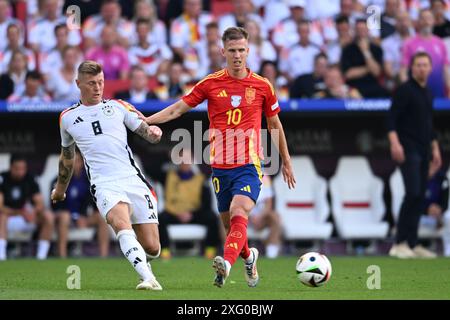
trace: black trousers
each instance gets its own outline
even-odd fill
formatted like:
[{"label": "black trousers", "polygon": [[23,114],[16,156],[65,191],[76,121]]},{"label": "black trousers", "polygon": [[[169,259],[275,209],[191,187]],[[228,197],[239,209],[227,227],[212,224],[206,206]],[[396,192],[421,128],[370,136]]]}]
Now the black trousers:
[{"label": "black trousers", "polygon": [[405,189],[405,194],[401,208],[397,225],[397,229],[396,242],[399,243],[406,241],[411,248],[413,248],[417,245],[418,239],[418,229],[424,203],[427,184],[430,156],[429,154],[422,154],[418,152],[407,152],[406,150],[405,161],[400,167],[403,178]]},{"label": "black trousers", "polygon": [[[206,237],[203,243],[204,246],[210,246],[217,247],[220,243],[219,222],[219,218],[214,212],[210,211],[205,212],[199,211],[195,211],[191,220],[187,223],[192,224],[197,224],[204,225],[207,229]],[[184,224],[179,221],[177,217],[165,211],[164,211],[158,216],[159,222],[159,229],[161,248],[170,248],[170,241],[168,233],[168,225],[173,224]]]}]

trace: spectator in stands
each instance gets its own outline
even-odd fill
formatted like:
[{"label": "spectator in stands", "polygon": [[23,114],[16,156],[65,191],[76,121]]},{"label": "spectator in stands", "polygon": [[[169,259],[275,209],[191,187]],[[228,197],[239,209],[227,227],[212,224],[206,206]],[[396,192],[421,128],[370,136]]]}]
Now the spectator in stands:
[{"label": "spectator in stands", "polygon": [[23,52],[19,51],[14,51],[12,54],[7,73],[3,74],[2,77],[0,91],[3,91],[2,95],[7,97],[12,94],[17,96],[21,96],[25,89],[25,78],[27,71],[27,58]]},{"label": "spectator in stands", "polygon": [[432,12],[428,9],[420,10],[418,25],[418,34],[404,42],[400,75],[401,81],[403,82],[407,80],[408,76],[407,72],[412,58],[415,53],[419,51],[424,51],[430,54],[432,62],[432,72],[428,80],[428,85],[435,98],[450,96],[450,82],[449,61],[445,45],[441,38],[433,35],[432,32],[434,24],[434,18]]},{"label": "spectator in stands", "polygon": [[[60,257],[67,257],[67,249],[69,228],[73,227],[81,229],[95,226],[97,229],[97,233],[99,244],[100,257],[107,257],[109,252],[109,231],[107,223],[100,214],[91,198],[90,185],[83,167],[83,159],[81,153],[76,149],[73,174],[67,190],[65,200],[52,205],[56,220],[58,233],[58,253]],[[50,191],[54,188],[57,178],[56,176],[50,186]],[[92,213],[88,215],[89,207],[91,207]]]},{"label": "spectator in stands", "polygon": [[[306,20],[305,8],[306,4],[306,0],[289,0],[288,5],[291,13],[289,17],[281,21],[273,30],[272,41],[278,53],[282,53],[284,50],[287,54],[289,48],[299,43],[298,24]],[[323,44],[323,39],[319,30],[315,29],[309,32],[309,41],[313,44],[319,46]]]},{"label": "spectator in stands", "polygon": [[[200,71],[195,75],[201,78],[207,76],[210,72],[210,70],[216,69],[219,64],[219,59],[216,55],[216,47],[222,48],[221,36],[219,32],[218,22],[213,21],[206,25],[206,37],[200,41],[198,47],[198,51],[200,59]],[[215,61],[211,62],[209,56],[211,55],[217,58]]]},{"label": "spectator in stands", "polygon": [[[8,0],[0,0],[0,38],[3,41],[0,41],[0,52],[3,52],[5,50],[8,43],[2,39],[4,39],[8,38],[7,37],[7,29],[10,24],[14,24],[18,26],[23,30],[24,30],[23,25],[20,20],[18,20],[9,16],[10,12],[12,11],[11,8],[10,4]],[[23,39],[22,37],[20,44],[22,45],[23,43]]]},{"label": "spectator in stands", "polygon": [[325,90],[317,92],[314,96],[315,98],[338,99],[361,99],[362,97],[358,90],[354,88],[349,87],[345,82],[341,71],[338,65],[332,65],[327,68],[324,76]]},{"label": "spectator in stands", "polygon": [[393,97],[388,120],[388,136],[392,158],[399,164],[405,187],[405,196],[400,211],[397,227],[396,241],[388,254],[400,258],[425,257],[435,257],[436,254],[418,245],[418,229],[420,217],[422,212],[430,163],[431,158],[431,167],[436,169],[440,168],[442,161],[438,143],[433,128],[432,120],[433,100],[432,92],[427,86],[427,81],[432,71],[432,64],[430,54],[423,52],[418,52],[412,57],[411,67],[412,78],[398,88]]},{"label": "spectator in stands", "polygon": [[25,82],[25,90],[22,96],[17,96],[13,94],[6,100],[10,103],[25,103],[34,104],[50,102],[52,98],[46,94],[43,87],[43,79],[41,74],[37,71],[28,71],[26,75]]},{"label": "spectator in stands", "polygon": [[349,22],[348,17],[344,16],[339,16],[335,19],[335,23],[338,36],[336,40],[327,43],[326,48],[326,53],[329,60],[329,64],[338,64],[340,61],[343,48],[350,44],[353,40],[353,36],[351,30]]},{"label": "spectator in stands", "polygon": [[414,31],[409,15],[405,10],[398,13],[396,21],[396,32],[382,40],[383,57],[384,65],[384,72],[386,79],[386,86],[389,90],[393,90],[400,82],[400,72],[402,57],[403,44],[413,35]]},{"label": "spectator in stands", "polygon": [[130,88],[129,90],[116,93],[115,98],[125,100],[133,104],[140,104],[145,102],[151,99],[157,99],[156,95],[149,89],[148,84],[148,79],[144,69],[140,66],[137,65],[132,67],[130,75]]},{"label": "spectator in stands", "polygon": [[167,45],[167,30],[165,25],[163,21],[159,20],[157,14],[155,5],[152,0],[137,0],[134,5],[134,15],[133,22],[135,31],[133,33],[133,39],[132,44],[135,45],[138,43],[138,39],[136,36],[137,29],[137,25],[139,20],[144,19],[149,21],[149,29],[147,42],[151,43],[155,43],[163,45]]},{"label": "spectator in stands", "polygon": [[154,34],[150,32],[151,25],[148,19],[141,18],[136,21],[136,25],[138,41],[137,45],[131,47],[128,51],[128,56],[130,65],[139,65],[143,67],[147,75],[152,77],[167,73],[169,64],[173,56],[172,52],[168,46],[164,43],[151,40],[149,42],[149,35]]},{"label": "spectator in stands", "polygon": [[185,68],[194,79],[198,79],[199,75],[197,74],[198,70],[201,70],[200,63],[199,47],[206,34],[206,25],[214,20],[213,16],[206,12],[202,11],[202,4],[201,0],[184,0],[183,5],[183,14],[176,18],[172,23],[170,31],[170,45],[176,55],[178,55],[182,60]]},{"label": "spectator in stands", "polygon": [[287,50],[284,50],[281,54],[279,67],[281,72],[285,75],[289,82],[291,82],[298,77],[302,75],[312,73],[314,66],[314,59],[316,55],[320,53],[320,48],[310,41],[310,21],[304,20],[298,24],[298,33],[300,37],[300,42]]},{"label": "spectator in stands", "polygon": [[256,71],[260,69],[262,61],[277,61],[277,55],[276,51],[272,45],[271,42],[263,38],[261,32],[261,27],[255,20],[248,19],[245,23],[245,28],[249,34],[249,54],[247,60],[247,64],[250,69]]},{"label": "spectator in stands", "polygon": [[314,58],[314,69],[312,73],[302,75],[296,78],[290,88],[290,98],[312,98],[317,93],[326,89],[324,81],[324,77],[327,70],[328,62],[327,56],[323,53],[318,53]]},{"label": "spectator in stands", "polygon": [[127,79],[129,72],[129,61],[127,51],[122,47],[117,44],[117,34],[115,30],[112,26],[106,25],[101,32],[101,45],[91,48],[86,54],[87,59],[95,61],[102,65],[105,78],[107,80]]},{"label": "spectator in stands", "polygon": [[155,93],[160,100],[177,99],[184,95],[185,93],[186,74],[184,73],[183,64],[179,61],[175,60],[170,63],[169,69],[169,74],[168,78],[155,89]]},{"label": "spectator in stands", "polygon": [[204,242],[205,250],[204,255],[209,259],[213,258],[216,254],[217,248],[220,243],[219,232],[219,217],[212,211],[211,198],[211,193],[209,185],[204,175],[192,164],[193,160],[190,150],[183,148],[180,159],[180,164],[175,168],[168,170],[164,179],[164,209],[159,216],[159,226],[161,246],[161,258],[165,259],[170,258],[170,240],[167,229],[168,225],[175,224],[201,224],[207,226],[207,233]]},{"label": "spectator in stands", "polygon": [[227,28],[236,26],[239,27],[244,27],[247,20],[251,19],[257,22],[261,29],[261,36],[266,40],[268,35],[267,30],[262,19],[258,14],[254,13],[254,8],[252,0],[232,0],[233,6],[233,11],[220,17],[218,21],[219,27],[219,33],[222,34]]},{"label": "spectator in stands", "polygon": [[0,55],[0,74],[6,72],[13,52],[16,51],[21,51],[27,58],[27,62],[28,70],[35,70],[36,66],[35,57],[33,52],[22,45],[21,44],[21,40],[22,36],[21,34],[21,30],[19,26],[15,24],[10,24],[7,29],[7,42],[8,44],[4,51]]},{"label": "spectator in stands", "polygon": [[441,38],[443,38],[450,37],[450,21],[446,18],[445,13],[445,8],[446,4],[444,0],[430,0],[431,8],[433,15],[434,15],[435,21],[433,29],[433,34]]},{"label": "spectator in stands", "polygon": [[379,83],[379,78],[382,74],[383,58],[382,48],[370,40],[366,19],[359,19],[356,23],[356,30],[354,42],[346,46],[342,52],[341,61],[341,68],[348,85],[358,89],[358,90],[364,97],[368,98],[387,97],[389,93]]},{"label": "spectator in stands", "polygon": [[133,37],[134,28],[131,22],[121,17],[121,6],[117,0],[103,0],[100,11],[100,14],[89,17],[83,24],[84,48],[87,50],[95,46],[102,34],[105,27],[108,26],[114,30],[117,35],[117,40],[118,44],[127,49],[130,44],[129,42]]},{"label": "spectator in stands", "polygon": [[[63,64],[63,52],[66,47],[69,46],[68,39],[69,30],[66,24],[59,24],[54,29],[56,40],[56,46],[51,50],[47,52],[39,52],[39,66],[41,72],[44,76],[49,74],[53,70],[61,68]],[[80,55],[80,59],[82,58]]]},{"label": "spectator in stands", "polygon": [[46,85],[49,92],[51,92],[53,100],[57,101],[76,102],[80,97],[78,88],[75,82],[78,67],[80,59],[80,53],[78,47],[67,46],[63,52],[63,66],[49,73]]},{"label": "spectator in stands", "polygon": [[40,192],[39,187],[33,176],[28,173],[26,157],[18,155],[11,155],[10,170],[0,174],[0,260],[6,260],[7,256],[7,228],[8,218],[12,216],[21,215],[25,221],[35,223],[39,225],[40,229],[36,259],[42,260],[47,258],[53,231],[53,215],[44,207],[44,200]]},{"label": "spectator in stands", "polygon": [[261,68],[258,73],[262,76],[268,79],[275,91],[277,97],[279,101],[285,101],[289,99],[289,91],[286,78],[282,76],[278,70],[276,63],[273,61],[263,61],[261,64]]},{"label": "spectator in stands", "polygon": [[390,36],[396,32],[396,24],[397,16],[400,10],[400,0],[386,0],[385,6],[385,10],[381,16],[380,35],[381,39],[384,39]]},{"label": "spectator in stands", "polygon": [[[58,4],[58,0],[44,0],[44,10],[43,17],[33,21],[28,26],[28,41],[31,47],[36,53],[43,52],[47,52],[53,49],[56,45],[56,39],[54,30],[57,25],[66,23],[66,17],[62,15]],[[68,45],[78,46],[81,42],[81,36],[79,30],[75,29],[69,31],[68,36]]]},{"label": "spectator in stands", "polygon": [[249,225],[257,231],[261,231],[269,227],[269,236],[264,240],[266,248],[265,253],[266,257],[272,259],[278,257],[280,252],[281,238],[281,224],[279,215],[274,209],[274,193],[270,176],[264,174],[260,194],[256,203],[249,216]]},{"label": "spectator in stands", "polygon": [[223,69],[224,68],[225,60],[223,55],[222,54],[222,49],[219,45],[215,44],[210,44],[208,48],[208,58],[209,64],[207,72],[205,76]]},{"label": "spectator in stands", "polygon": [[431,162],[428,178],[427,189],[426,188],[424,207],[423,213],[420,219],[420,225],[435,229],[439,229],[443,228],[443,237],[442,237],[444,249],[444,256],[450,257],[450,213],[446,213],[448,208],[449,194],[449,180],[447,179],[445,170],[441,169],[436,169]]}]

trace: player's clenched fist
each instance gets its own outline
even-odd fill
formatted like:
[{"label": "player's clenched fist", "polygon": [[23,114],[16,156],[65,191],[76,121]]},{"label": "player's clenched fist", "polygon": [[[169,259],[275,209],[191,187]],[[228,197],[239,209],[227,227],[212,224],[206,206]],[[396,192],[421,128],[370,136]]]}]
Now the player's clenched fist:
[{"label": "player's clenched fist", "polygon": [[59,201],[64,201],[66,197],[66,194],[64,193],[57,193],[56,190],[57,189],[53,189],[51,193],[51,199],[53,203],[55,203]]},{"label": "player's clenched fist", "polygon": [[157,143],[161,140],[162,132],[162,131],[158,126],[152,125],[150,126],[149,126],[147,130],[149,138],[151,143]]}]

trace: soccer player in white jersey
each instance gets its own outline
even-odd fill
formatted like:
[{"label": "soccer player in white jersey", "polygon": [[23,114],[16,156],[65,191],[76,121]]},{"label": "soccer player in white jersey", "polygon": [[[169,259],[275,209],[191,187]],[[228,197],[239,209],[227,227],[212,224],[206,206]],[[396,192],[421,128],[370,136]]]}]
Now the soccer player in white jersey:
[{"label": "soccer player in white jersey", "polygon": [[131,151],[127,144],[127,128],[151,143],[160,142],[162,132],[159,127],[147,125],[144,121],[140,120],[135,112],[131,112],[133,106],[121,100],[106,100],[102,98],[104,86],[104,76],[101,66],[93,61],[85,61],[79,65],[76,82],[81,94],[81,101],[62,112],[60,116],[60,128],[62,143],[57,182],[50,199],[55,202],[64,200],[66,190],[72,175],[76,144],[80,150],[84,159],[87,173],[91,186],[91,192],[101,214],[115,231],[122,251],[140,276],[141,281],[135,289],[162,290],[151,269],[151,264],[146,262],[159,256],[160,250],[156,196],[152,188],[145,179],[135,162]]}]

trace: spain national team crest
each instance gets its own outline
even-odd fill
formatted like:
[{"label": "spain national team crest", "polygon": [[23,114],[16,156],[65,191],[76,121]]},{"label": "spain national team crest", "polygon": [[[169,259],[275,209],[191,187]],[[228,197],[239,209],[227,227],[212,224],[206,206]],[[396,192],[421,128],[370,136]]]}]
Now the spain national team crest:
[{"label": "spain national team crest", "polygon": [[241,102],[242,98],[241,96],[232,95],[231,98],[231,105],[235,108],[239,106]]},{"label": "spain national team crest", "polygon": [[247,103],[250,104],[255,100],[256,94],[256,89],[251,87],[247,87],[245,91],[245,98]]}]

